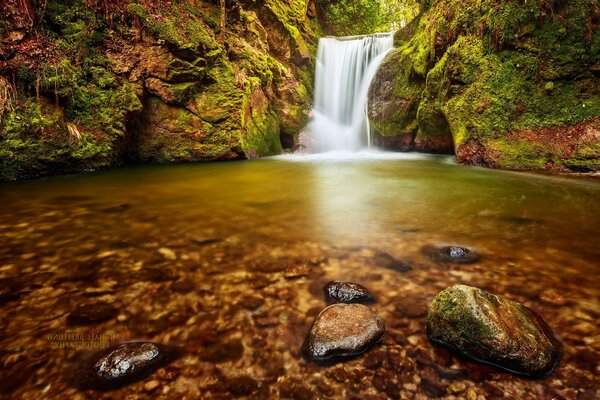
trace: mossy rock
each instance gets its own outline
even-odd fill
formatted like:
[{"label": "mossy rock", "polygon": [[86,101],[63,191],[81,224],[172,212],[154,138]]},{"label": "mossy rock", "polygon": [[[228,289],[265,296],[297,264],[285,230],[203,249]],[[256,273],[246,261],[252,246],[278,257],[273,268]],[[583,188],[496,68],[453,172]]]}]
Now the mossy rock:
[{"label": "mossy rock", "polygon": [[523,375],[537,378],[546,376],[555,368],[561,356],[562,346],[544,320],[532,310],[516,302],[507,300],[477,288],[463,285],[455,285],[444,290],[436,295],[429,309],[427,317],[427,334],[432,341],[455,350],[468,357]]},{"label": "mossy rock", "polygon": [[[534,13],[521,3],[505,2],[499,8],[492,1],[466,0],[457,11],[449,0],[430,3],[418,18],[396,34],[397,48],[388,56],[375,77],[370,95],[369,114],[372,125],[380,134],[403,136],[407,126],[415,122],[418,128],[412,149],[431,151],[437,147],[429,138],[451,134],[458,162],[499,168],[520,169],[548,169],[562,171],[593,170],[598,164],[593,147],[597,140],[574,128],[600,116],[600,89],[594,71],[597,60],[598,32],[590,32],[585,28],[598,12],[590,1],[555,4],[546,4]],[[553,18],[559,12],[561,19]],[[587,149],[579,152],[573,148]]]}]

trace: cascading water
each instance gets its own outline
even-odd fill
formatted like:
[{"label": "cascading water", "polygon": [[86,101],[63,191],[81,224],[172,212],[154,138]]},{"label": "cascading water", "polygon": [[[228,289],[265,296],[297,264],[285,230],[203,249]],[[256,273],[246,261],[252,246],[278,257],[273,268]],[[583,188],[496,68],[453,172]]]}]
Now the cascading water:
[{"label": "cascading water", "polygon": [[334,151],[357,151],[364,147],[370,147],[369,123],[366,111],[369,85],[385,56],[393,47],[393,32],[374,35],[348,38],[320,38],[318,50],[315,85],[315,100],[313,110],[313,120],[310,126],[311,150],[319,152]]}]

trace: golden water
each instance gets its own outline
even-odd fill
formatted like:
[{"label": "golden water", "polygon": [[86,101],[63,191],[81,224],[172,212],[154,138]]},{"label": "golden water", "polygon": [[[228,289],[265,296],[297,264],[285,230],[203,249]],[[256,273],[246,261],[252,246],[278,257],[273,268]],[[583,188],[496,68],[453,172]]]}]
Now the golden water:
[{"label": "golden water", "polygon": [[[0,397],[33,399],[96,398],[227,398],[246,394],[248,398],[451,398],[594,398],[599,395],[600,323],[600,180],[507,172],[457,166],[445,157],[408,156],[330,160],[268,159],[256,161],[120,169],[113,171],[0,185],[0,350]],[[423,320],[430,301],[439,290],[456,283],[472,284],[527,305],[542,315],[566,347],[559,368],[545,380],[527,380],[458,357],[428,343]],[[321,285],[333,279],[354,281],[368,287],[378,299],[371,307],[387,322],[385,341],[362,356],[334,365],[318,365],[301,358],[299,347],[316,314],[325,306]],[[107,342],[143,339],[182,346],[184,356],[144,380],[113,392],[83,392],[72,385],[78,360]],[[421,247],[432,244],[469,246],[483,255],[480,261],[471,265],[439,265],[422,256]],[[109,320],[84,326],[68,324],[67,317],[78,305],[100,301],[112,304],[119,311]],[[385,265],[392,258],[413,268],[406,273]],[[258,386],[240,390],[240,376],[250,377]]]}]

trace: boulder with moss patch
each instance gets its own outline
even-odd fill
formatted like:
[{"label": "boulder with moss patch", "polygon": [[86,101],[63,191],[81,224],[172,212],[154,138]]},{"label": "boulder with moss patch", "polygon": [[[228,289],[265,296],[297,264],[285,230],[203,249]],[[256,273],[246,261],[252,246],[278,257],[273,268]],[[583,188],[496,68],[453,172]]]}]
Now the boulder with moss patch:
[{"label": "boulder with moss patch", "polygon": [[427,333],[431,341],[451,348],[468,357],[523,375],[533,377],[542,377],[548,375],[558,363],[561,353],[562,346],[544,320],[534,311],[516,302],[507,300],[477,288],[463,285],[455,285],[444,290],[436,295],[430,307],[427,317]]}]

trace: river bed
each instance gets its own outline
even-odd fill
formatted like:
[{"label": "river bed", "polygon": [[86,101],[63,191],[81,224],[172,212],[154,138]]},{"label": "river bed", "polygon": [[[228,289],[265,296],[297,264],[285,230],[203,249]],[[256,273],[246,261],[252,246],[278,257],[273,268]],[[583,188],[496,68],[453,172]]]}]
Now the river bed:
[{"label": "river bed", "polygon": [[[110,171],[0,185],[0,308],[0,397],[19,399],[155,398],[160,399],[226,398],[361,399],[411,398],[524,399],[592,399],[600,397],[600,284],[600,179],[487,170],[456,165],[450,157],[381,153],[361,153],[350,156],[285,156],[255,161],[124,168]],[[432,298],[443,288],[460,283],[475,286],[529,306],[543,316],[565,347],[559,367],[543,380],[526,379],[460,357],[430,343],[425,332],[425,317]],[[322,288],[329,280],[349,280],[367,287],[377,299],[370,307],[385,320],[386,334],[381,343],[362,355],[343,362],[321,365],[304,359],[299,350],[315,316],[326,306]],[[107,344],[133,340],[149,340],[182,348],[182,356],[149,377],[114,391],[82,390],[76,385],[81,360]],[[481,260],[469,265],[435,263],[423,254],[422,248],[433,245],[460,245],[480,252]],[[99,316],[77,316],[75,310],[84,304],[105,304]]]}]

